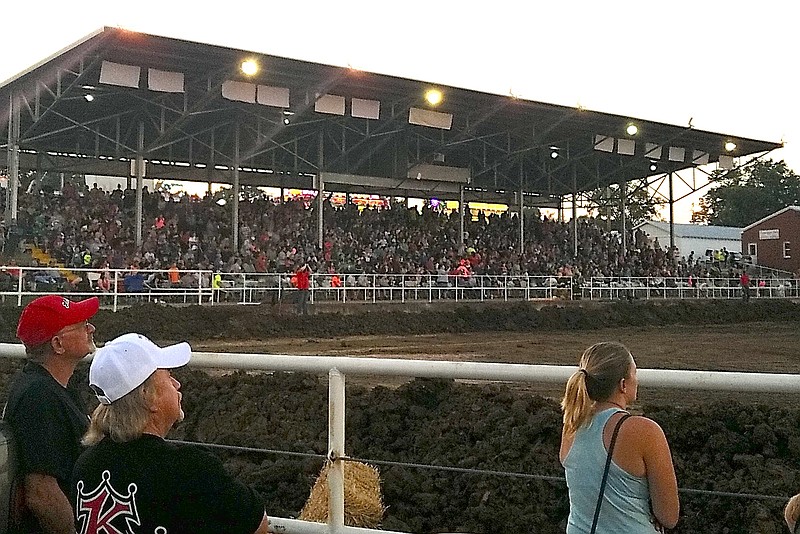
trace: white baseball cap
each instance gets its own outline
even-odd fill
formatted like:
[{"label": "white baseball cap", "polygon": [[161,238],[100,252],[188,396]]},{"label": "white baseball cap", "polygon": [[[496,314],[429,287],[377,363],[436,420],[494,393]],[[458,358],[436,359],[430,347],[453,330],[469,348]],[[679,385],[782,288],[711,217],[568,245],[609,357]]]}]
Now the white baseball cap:
[{"label": "white baseball cap", "polygon": [[102,404],[110,404],[128,394],[142,384],[158,369],[173,369],[187,364],[191,357],[191,346],[185,342],[161,348],[141,334],[129,333],[110,341],[97,350],[89,369],[89,385]]}]

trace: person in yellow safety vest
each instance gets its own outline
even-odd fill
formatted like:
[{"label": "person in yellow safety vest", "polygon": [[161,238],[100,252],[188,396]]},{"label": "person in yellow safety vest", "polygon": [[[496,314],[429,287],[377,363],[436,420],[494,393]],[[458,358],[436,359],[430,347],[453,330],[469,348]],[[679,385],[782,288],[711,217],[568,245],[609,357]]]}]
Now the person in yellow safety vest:
[{"label": "person in yellow safety vest", "polygon": [[219,300],[219,291],[222,286],[221,281],[222,283],[222,278],[221,273],[218,272],[213,275],[211,280],[212,294],[212,299]]},{"label": "person in yellow safety vest", "polygon": [[83,256],[83,263],[86,267],[90,266],[92,261],[92,257],[91,253],[87,251]]}]

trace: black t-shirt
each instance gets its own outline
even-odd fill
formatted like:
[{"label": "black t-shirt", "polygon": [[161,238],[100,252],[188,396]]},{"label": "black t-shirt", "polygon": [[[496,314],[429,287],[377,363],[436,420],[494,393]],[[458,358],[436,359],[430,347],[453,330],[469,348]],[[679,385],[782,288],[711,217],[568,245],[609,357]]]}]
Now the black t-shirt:
[{"label": "black t-shirt", "polygon": [[263,519],[264,507],[258,494],[226,473],[220,460],[215,456],[197,447],[168,443],[159,437],[146,434],[130,442],[118,444],[107,437],[83,453],[76,464],[72,479],[71,498],[75,509],[77,530],[81,534],[116,532],[128,534],[220,534],[253,534]]},{"label": "black t-shirt", "polygon": [[21,474],[35,473],[54,476],[65,495],[69,495],[69,483],[73,467],[78,457],[84,449],[79,442],[89,426],[84,403],[78,395],[62,386],[40,365],[29,361],[12,381],[4,417],[11,427],[17,447]]}]

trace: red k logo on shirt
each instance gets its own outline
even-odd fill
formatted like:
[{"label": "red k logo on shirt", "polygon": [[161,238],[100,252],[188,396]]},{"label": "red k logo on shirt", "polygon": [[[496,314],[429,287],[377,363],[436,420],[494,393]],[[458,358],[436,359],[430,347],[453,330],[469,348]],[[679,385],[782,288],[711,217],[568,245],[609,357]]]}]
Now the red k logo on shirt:
[{"label": "red k logo on shirt", "polygon": [[79,534],[130,534],[134,532],[133,526],[141,526],[135,502],[136,484],[129,484],[127,495],[117,492],[111,485],[109,471],[103,471],[102,476],[102,482],[94,489],[84,493],[84,481],[79,481],[77,485],[78,493],[76,507],[76,513],[79,524],[77,526]]}]

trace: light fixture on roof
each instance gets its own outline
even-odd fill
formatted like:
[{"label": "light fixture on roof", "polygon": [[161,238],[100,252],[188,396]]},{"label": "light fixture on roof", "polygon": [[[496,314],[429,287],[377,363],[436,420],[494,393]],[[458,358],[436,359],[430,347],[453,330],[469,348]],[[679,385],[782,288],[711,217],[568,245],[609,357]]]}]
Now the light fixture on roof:
[{"label": "light fixture on roof", "polygon": [[637,125],[633,123],[629,123],[626,127],[626,132],[628,135],[633,136],[637,134],[638,132],[638,127]]},{"label": "light fixture on roof", "polygon": [[558,148],[554,147],[551,147],[551,151],[550,156],[552,159],[555,159],[559,157],[559,153]]},{"label": "light fixture on roof", "polygon": [[733,143],[735,142],[729,140],[725,143],[724,147],[727,152],[733,152],[737,147],[736,143]]},{"label": "light fixture on roof", "polygon": [[94,100],[94,96],[90,93],[88,93],[84,95],[84,97],[87,102],[91,102]]},{"label": "light fixture on roof", "polygon": [[443,99],[443,94],[440,90],[436,89],[431,89],[425,92],[425,99],[430,105],[435,106],[439,105]]},{"label": "light fixture on roof", "polygon": [[285,117],[283,120],[283,122],[285,125],[289,125],[290,124],[290,120],[289,117]]},{"label": "light fixture on roof", "polygon": [[253,59],[247,59],[242,62],[240,67],[243,73],[249,76],[255,75],[259,69],[258,63]]},{"label": "light fixture on roof", "polygon": [[655,161],[651,161],[649,167],[650,171],[654,171],[653,172],[657,170],[657,164]]}]

